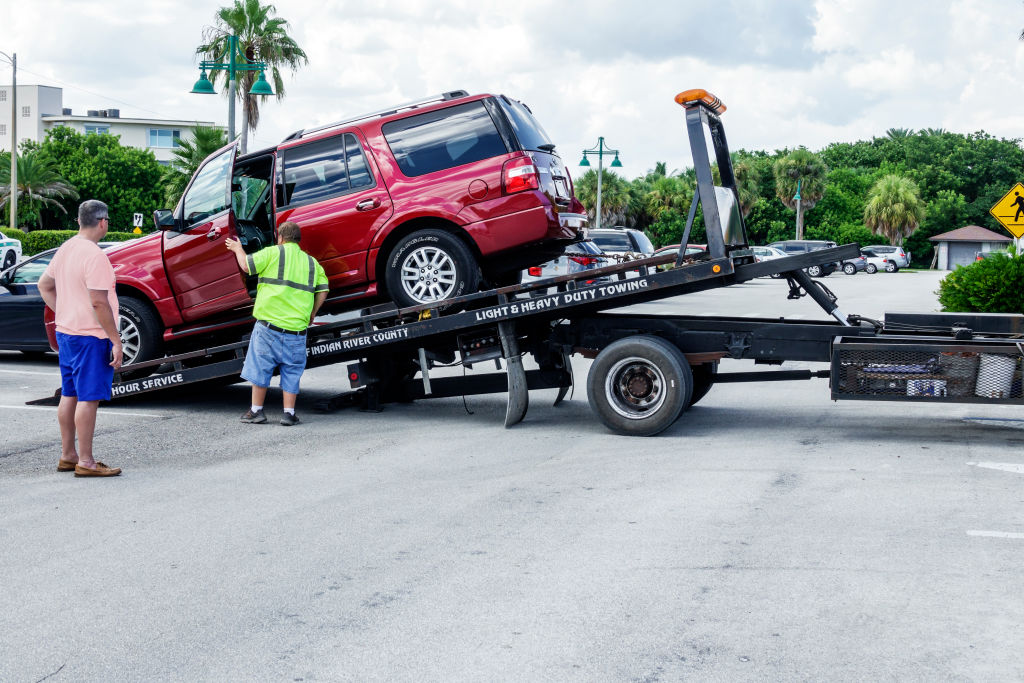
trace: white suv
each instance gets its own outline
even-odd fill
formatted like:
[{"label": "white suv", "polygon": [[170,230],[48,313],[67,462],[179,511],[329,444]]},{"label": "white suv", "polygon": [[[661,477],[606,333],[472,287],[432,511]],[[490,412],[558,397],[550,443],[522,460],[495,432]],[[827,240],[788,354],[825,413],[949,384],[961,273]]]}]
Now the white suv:
[{"label": "white suv", "polygon": [[896,263],[897,268],[904,268],[910,266],[910,253],[905,251],[902,247],[885,245],[869,245],[862,248],[868,249],[883,257]]},{"label": "white suv", "polygon": [[0,271],[4,271],[12,266],[20,260],[22,255],[22,244],[19,240],[7,237],[2,233],[0,233]]}]

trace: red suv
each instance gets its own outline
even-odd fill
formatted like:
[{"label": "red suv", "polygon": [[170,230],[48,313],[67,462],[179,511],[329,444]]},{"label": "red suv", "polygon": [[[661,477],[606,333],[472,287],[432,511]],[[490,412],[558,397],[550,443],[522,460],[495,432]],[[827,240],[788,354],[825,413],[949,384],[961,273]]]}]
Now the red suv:
[{"label": "red suv", "polygon": [[217,333],[251,320],[250,287],[223,242],[236,235],[248,253],[274,243],[276,226],[289,219],[302,226],[302,247],[323,264],[332,288],[324,312],[355,308],[372,299],[389,298],[401,307],[433,303],[478,290],[482,284],[499,285],[516,281],[522,269],[559,256],[568,244],[582,238],[586,212],[574,196],[571,180],[552,143],[527,106],[509,97],[457,91],[316,128],[295,132],[277,146],[237,157],[233,143],[203,161],[174,211],[158,210],[154,217],[160,232],[108,251],[117,277],[126,363],[155,358],[184,338]]}]

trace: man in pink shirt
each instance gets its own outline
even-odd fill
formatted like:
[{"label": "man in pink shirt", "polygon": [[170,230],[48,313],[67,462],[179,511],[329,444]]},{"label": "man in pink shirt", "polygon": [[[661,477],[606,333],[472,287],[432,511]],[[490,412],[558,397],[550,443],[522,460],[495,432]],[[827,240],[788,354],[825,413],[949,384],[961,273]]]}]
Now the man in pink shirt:
[{"label": "man in pink shirt", "polygon": [[116,323],[119,309],[115,288],[115,276],[109,260],[97,243],[107,234],[109,222],[107,205],[97,200],[87,200],[78,207],[79,232],[59,248],[37,284],[47,306],[54,310],[62,384],[58,415],[62,444],[62,453],[57,466],[58,471],[74,471],[78,477],[102,477],[119,475],[121,470],[96,461],[93,456],[93,438],[99,400],[110,400],[113,373],[122,363],[122,346]]}]

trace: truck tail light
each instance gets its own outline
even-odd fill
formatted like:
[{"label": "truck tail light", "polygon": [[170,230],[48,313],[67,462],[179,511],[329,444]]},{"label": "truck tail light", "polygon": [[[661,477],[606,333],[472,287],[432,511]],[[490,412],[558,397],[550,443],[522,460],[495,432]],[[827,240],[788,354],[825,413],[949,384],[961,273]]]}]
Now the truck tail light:
[{"label": "truck tail light", "polygon": [[598,258],[591,256],[569,256],[569,259],[581,265],[585,266],[589,266],[598,263]]},{"label": "truck tail light", "polygon": [[520,157],[505,162],[502,173],[504,190],[506,195],[529,190],[537,190],[540,186],[539,173],[532,159],[528,157]]},{"label": "truck tail light", "polygon": [[529,276],[534,277],[540,277],[542,274],[542,268],[539,266],[528,267],[528,272]]}]

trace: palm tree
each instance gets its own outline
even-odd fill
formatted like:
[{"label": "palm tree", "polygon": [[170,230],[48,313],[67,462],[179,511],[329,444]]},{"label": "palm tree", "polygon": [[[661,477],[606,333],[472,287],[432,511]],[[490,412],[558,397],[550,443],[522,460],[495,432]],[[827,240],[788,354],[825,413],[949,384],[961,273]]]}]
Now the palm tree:
[{"label": "palm tree", "polygon": [[904,139],[911,136],[915,133],[912,129],[902,128],[891,128],[887,130],[886,134],[889,139]]},{"label": "palm tree", "polygon": [[[216,25],[205,30],[203,38],[204,43],[197,48],[196,53],[210,60],[226,64],[228,59],[229,38],[232,34],[238,38],[238,49],[247,60],[264,62],[268,65],[273,88],[277,100],[281,100],[285,94],[284,82],[278,67],[285,66],[294,71],[300,66],[308,63],[307,55],[287,32],[289,25],[286,20],[273,16],[277,9],[272,5],[262,5],[259,0],[234,0],[233,6],[220,8],[216,14]],[[256,96],[247,94],[259,75],[251,71],[237,72],[237,96],[242,105],[242,122],[241,153],[247,152],[247,140],[250,128],[255,130],[259,122],[259,103]],[[210,75],[211,82],[215,82],[220,76],[227,77],[227,70],[215,70]]]},{"label": "palm tree", "polygon": [[[601,226],[619,225],[624,223],[629,209],[630,198],[627,184],[621,177],[606,169],[602,169],[602,209]],[[575,182],[574,187],[576,196],[583,205],[588,208],[588,215],[592,222],[596,217],[597,171],[590,168],[584,175]]]},{"label": "palm tree", "polygon": [[[35,218],[39,229],[43,229],[42,220],[42,212],[44,208],[55,209],[68,213],[60,201],[65,200],[76,201],[79,197],[77,190],[60,175],[57,162],[37,149],[32,149],[21,152],[17,159],[17,184],[16,188],[19,206],[27,207],[26,213]],[[9,160],[6,164],[0,164],[0,208],[7,206],[11,196],[11,178]]]},{"label": "palm tree", "polygon": [[892,245],[902,245],[903,239],[913,233],[919,226],[925,215],[925,203],[921,200],[918,187],[912,180],[893,174],[882,176],[870,189],[864,212],[864,224],[874,233],[886,237]]},{"label": "palm tree", "polygon": [[736,182],[742,216],[746,218],[760,197],[758,190],[760,185],[761,173],[760,167],[751,159],[742,159],[734,164],[733,171]]},{"label": "palm tree", "polygon": [[203,126],[197,126],[193,131],[193,138],[179,141],[179,146],[172,151],[173,158],[170,165],[164,168],[165,200],[168,206],[176,205],[189,181],[202,162],[213,152],[227,144],[226,133],[222,128]]},{"label": "palm tree", "polygon": [[[796,210],[796,239],[803,239],[803,212],[812,209],[824,194],[826,181],[827,168],[821,157],[802,147],[775,161],[773,168],[777,196],[787,208]],[[795,199],[798,190],[801,198],[799,202]]]}]

